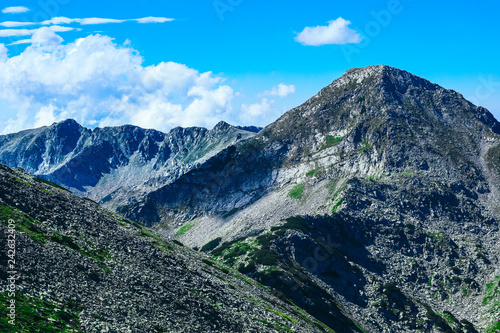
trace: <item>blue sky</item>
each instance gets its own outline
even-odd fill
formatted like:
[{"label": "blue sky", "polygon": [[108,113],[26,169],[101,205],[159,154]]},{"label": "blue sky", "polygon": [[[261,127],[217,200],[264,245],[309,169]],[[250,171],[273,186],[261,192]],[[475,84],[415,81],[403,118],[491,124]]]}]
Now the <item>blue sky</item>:
[{"label": "blue sky", "polygon": [[[71,117],[90,127],[128,123],[165,130],[178,126],[212,126],[221,119],[237,124],[266,125],[291,108],[303,102],[350,68],[379,64],[386,64],[406,70],[461,93],[475,103],[486,107],[500,119],[500,65],[498,60],[500,27],[497,22],[500,4],[494,1],[471,2],[414,0],[354,1],[271,1],[251,0],[119,1],[42,0],[38,1],[2,1],[1,23],[10,22],[0,27],[0,39],[0,73],[3,77],[0,96],[0,133],[12,132]],[[89,18],[135,20],[110,23]]]}]

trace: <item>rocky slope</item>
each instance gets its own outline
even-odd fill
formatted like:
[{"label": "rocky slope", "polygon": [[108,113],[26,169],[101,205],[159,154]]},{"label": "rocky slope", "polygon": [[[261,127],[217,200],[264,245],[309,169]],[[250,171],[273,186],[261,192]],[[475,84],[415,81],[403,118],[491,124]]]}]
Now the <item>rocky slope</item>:
[{"label": "rocky slope", "polygon": [[290,111],[252,138],[232,145],[171,183],[147,195],[144,201],[124,207],[118,210],[130,218],[155,227],[159,232],[176,237],[191,246],[211,253],[228,264],[278,290],[335,329],[335,320],[327,321],[338,308],[343,308],[369,332],[395,332],[403,331],[494,332],[500,325],[499,245],[500,201],[500,123],[485,109],[473,105],[457,93],[406,72],[385,65],[351,70],[302,105]]},{"label": "rocky slope", "polygon": [[[267,289],[237,272],[175,242],[168,242],[142,226],[116,215],[87,199],[82,199],[55,185],[34,177],[19,169],[13,170],[0,164],[0,327],[0,331],[6,332],[271,332],[282,331],[305,332],[332,332],[326,326],[290,302],[276,297]],[[13,298],[16,305],[16,327],[7,322],[8,305]],[[16,271],[15,298],[9,296],[11,271]],[[356,329],[355,323],[346,318],[345,325]],[[15,238],[15,254],[7,251]],[[14,226],[14,232],[8,233],[9,225]]]},{"label": "rocky slope", "polygon": [[231,144],[250,137],[261,129],[254,127],[237,127],[221,122],[211,130],[203,128],[176,128],[167,133],[130,126],[99,128],[92,130],[82,127],[73,120],[67,120],[48,127],[25,131],[0,137],[0,162],[12,167],[21,167],[31,173],[54,182],[70,189],[79,195],[88,197],[100,202],[113,209],[121,205],[134,203],[143,199],[146,194],[176,179],[181,175],[214,155]]}]

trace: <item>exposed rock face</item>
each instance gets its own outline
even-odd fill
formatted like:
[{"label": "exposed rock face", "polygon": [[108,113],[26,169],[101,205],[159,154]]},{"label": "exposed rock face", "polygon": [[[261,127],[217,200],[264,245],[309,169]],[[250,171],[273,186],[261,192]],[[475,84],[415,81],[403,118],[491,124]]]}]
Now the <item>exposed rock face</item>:
[{"label": "exposed rock face", "polygon": [[[251,139],[232,145],[171,183],[149,194],[145,201],[120,209],[128,217],[147,224],[157,223],[189,245],[200,247],[212,240],[218,240],[214,249],[221,259],[291,297],[301,294],[279,281],[313,281],[322,292],[302,292],[306,301],[300,305],[314,313],[314,304],[325,298],[324,309],[335,300],[351,311],[353,318],[370,331],[450,330],[457,332],[492,327],[498,322],[500,239],[500,124],[485,108],[474,106],[460,95],[407,72],[384,65],[351,70],[302,105],[288,112]],[[269,232],[294,216],[310,226],[315,216],[328,232],[321,232],[315,227],[281,233]],[[256,240],[255,252],[265,248],[275,260],[272,265],[238,249],[230,241],[236,239],[244,243]],[[269,267],[283,280],[270,279],[260,273]],[[328,253],[320,265],[314,253],[317,248]],[[319,241],[328,236],[337,238],[333,247]],[[312,270],[308,258],[313,258],[319,266]],[[332,224],[342,225],[342,238],[338,233]],[[268,241],[263,245],[257,238],[266,236]],[[175,229],[189,221],[189,228]],[[221,252],[220,247],[238,256]],[[298,286],[305,289],[308,283],[304,282]]]},{"label": "exposed rock face", "polygon": [[84,128],[73,120],[67,120],[48,127],[25,131],[0,137],[0,162],[12,167],[21,167],[31,173],[67,187],[79,195],[88,197],[101,202],[110,208],[143,200],[146,194],[176,179],[181,175],[232,144],[250,137],[260,130],[256,127],[240,128],[221,122],[211,130],[203,128],[176,128],[167,133],[130,126],[90,129]]},{"label": "exposed rock face", "polygon": [[[25,331],[36,332],[272,332],[284,330],[298,332],[327,332],[326,326],[298,308],[275,297],[271,292],[237,272],[217,264],[207,257],[176,243],[170,243],[138,224],[119,217],[87,199],[82,199],[62,189],[41,182],[25,172],[0,165],[0,315],[0,331],[7,333]],[[7,306],[12,298],[8,295],[10,272],[14,270],[18,272],[16,299],[17,312],[16,327],[7,323]],[[10,262],[7,239],[9,219],[15,221],[15,263]],[[355,328],[355,324],[348,319],[347,324]]]}]

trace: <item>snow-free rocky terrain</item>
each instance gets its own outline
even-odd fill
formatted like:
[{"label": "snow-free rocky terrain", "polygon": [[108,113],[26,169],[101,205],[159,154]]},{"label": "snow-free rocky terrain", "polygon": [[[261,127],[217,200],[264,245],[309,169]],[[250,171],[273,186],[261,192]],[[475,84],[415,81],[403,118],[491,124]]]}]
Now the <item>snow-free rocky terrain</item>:
[{"label": "snow-free rocky terrain", "polygon": [[147,195],[145,201],[122,208],[119,212],[136,221],[151,225],[164,234],[172,235],[187,245],[216,255],[219,260],[282,292],[296,303],[337,331],[339,325],[334,315],[338,306],[344,309],[369,332],[432,331],[498,331],[500,324],[500,233],[500,124],[486,109],[473,105],[460,95],[407,72],[386,66],[373,66],[351,70],[302,105],[288,112],[253,137],[231,146],[171,183]]},{"label": "snow-free rocky terrain", "polygon": [[90,198],[103,204],[108,208],[115,209],[121,205],[134,203],[143,200],[146,194],[176,179],[181,175],[230,145],[250,137],[261,129],[256,127],[235,127],[223,122],[218,123],[212,130],[198,127],[184,128],[177,127],[166,133],[129,126],[97,128],[93,130],[82,127],[75,121],[70,119],[51,126],[0,136],[0,162],[11,167],[20,167],[32,174],[57,183],[71,190],[76,194]]},{"label": "snow-free rocky terrain", "polygon": [[[51,160],[52,153],[46,148],[42,156],[27,134],[49,129],[34,130],[0,138],[0,160],[12,167],[20,167],[100,201],[135,223],[116,220],[119,231],[138,235],[130,239],[168,245],[172,258],[197,258],[187,270],[210,261],[206,274],[224,278],[210,280],[225,284],[230,279],[215,272],[223,268],[244,281],[256,281],[269,289],[280,301],[273,309],[291,318],[279,322],[257,316],[253,324],[263,326],[255,330],[298,331],[331,330],[341,332],[500,332],[500,123],[484,108],[475,106],[460,95],[407,72],[386,66],[351,69],[301,106],[291,110],[262,130],[248,130],[220,124],[234,135],[223,135],[223,143],[191,162],[189,151],[207,151],[199,148],[173,154],[178,162],[166,171],[151,172],[152,183],[146,178],[135,181],[135,170],[157,170],[147,162],[134,163],[136,157],[114,163],[112,168],[101,166],[110,159],[67,159],[72,153],[58,152],[59,162]],[[57,209],[55,218],[41,218],[52,211],[49,207],[42,213],[25,212],[38,221],[50,221],[57,232],[49,246],[59,246],[68,224]],[[98,257],[118,277],[119,252],[127,256],[138,247],[127,245],[128,240]],[[122,236],[114,230],[105,236],[99,224],[89,228],[90,243],[113,242]],[[149,274],[147,286],[168,293],[164,275]],[[89,219],[84,213],[71,212],[71,230],[76,230]],[[147,311],[137,311],[131,320],[146,325],[151,318],[162,318]],[[164,270],[148,252],[138,250],[141,263]],[[40,185],[25,173],[15,185],[32,190]],[[110,301],[100,307],[112,318],[123,309]],[[104,314],[92,308],[81,312],[82,323]],[[113,147],[125,147],[131,137],[116,135]],[[134,279],[119,285],[135,296]],[[74,255],[92,252],[85,239]],[[22,210],[23,198],[12,199],[8,205]],[[89,201],[70,196],[85,205],[106,213]],[[188,318],[207,320],[209,314],[196,312]],[[226,326],[220,331],[235,332],[253,330],[244,326],[226,330]],[[195,251],[164,241],[160,237],[181,242]],[[301,315],[309,314],[315,318],[296,320],[294,309]],[[29,169],[31,156],[37,156],[37,168]],[[139,156],[144,149],[134,149],[125,156]],[[47,286],[48,277],[30,286]],[[99,261],[83,258],[106,271]],[[37,201],[38,205],[52,205],[51,200]],[[106,151],[107,144],[103,143],[94,149]],[[97,141],[87,141],[78,151]],[[238,307],[229,305],[234,316]],[[58,168],[46,170],[44,163]],[[104,131],[124,131],[124,127]],[[134,184],[126,183],[130,174]]]},{"label": "snow-free rocky terrain", "polygon": [[[0,327],[0,332],[98,332],[261,332],[287,331],[302,332],[330,332],[328,328],[292,303],[278,298],[266,288],[204,255],[183,246],[177,242],[168,242],[140,225],[120,217],[100,207],[97,203],[81,198],[19,170],[12,170],[0,164]],[[7,322],[8,286],[9,270],[7,264],[7,225],[9,219],[15,220],[16,240],[15,269],[18,273],[16,299],[16,325],[12,326]]]}]

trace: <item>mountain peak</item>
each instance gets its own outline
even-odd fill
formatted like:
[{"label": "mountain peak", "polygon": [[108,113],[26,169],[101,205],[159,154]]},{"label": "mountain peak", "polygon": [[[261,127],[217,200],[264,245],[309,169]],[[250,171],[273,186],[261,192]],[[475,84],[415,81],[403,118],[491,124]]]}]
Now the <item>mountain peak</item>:
[{"label": "mountain peak", "polygon": [[81,125],[75,120],[70,118],[59,122],[56,122],[52,124],[52,127],[81,127]]},{"label": "mountain peak", "polygon": [[410,72],[386,65],[374,65],[361,68],[353,68],[346,71],[340,78],[336,80],[329,86],[325,88],[352,88],[360,84],[369,83],[373,86],[378,86],[383,89],[393,89],[397,86],[397,90],[403,93],[410,87],[420,87],[429,90],[445,89],[431,82]]},{"label": "mountain peak", "polygon": [[234,127],[228,123],[224,121],[221,121],[217,123],[212,130],[213,131],[222,130],[226,130],[232,127]]}]

